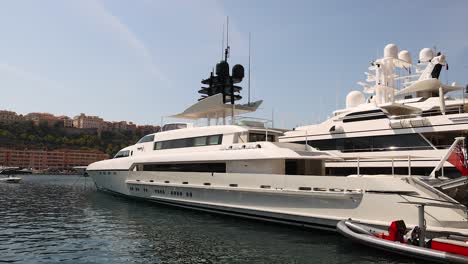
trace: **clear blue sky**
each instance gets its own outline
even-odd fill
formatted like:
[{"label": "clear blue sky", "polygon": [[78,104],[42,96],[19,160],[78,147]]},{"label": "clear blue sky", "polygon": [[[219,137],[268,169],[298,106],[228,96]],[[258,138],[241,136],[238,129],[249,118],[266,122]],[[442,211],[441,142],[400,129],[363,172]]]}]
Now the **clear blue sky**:
[{"label": "clear blue sky", "polygon": [[37,111],[74,116],[82,112],[103,117],[107,120],[127,120],[142,124],[159,124],[161,116],[178,113],[197,99],[201,79],[206,77],[221,55],[221,31],[226,15],[230,17],[231,63],[248,64],[248,32],[252,32],[252,98],[266,100],[258,116],[270,117],[273,107],[278,125],[290,127],[322,120],[337,107],[344,107],[344,98],[349,91],[360,88],[355,82],[363,80],[370,61],[383,53],[383,47],[390,41],[411,52],[415,61],[420,48],[435,46],[447,54],[450,70],[442,73],[442,80],[464,84],[468,82],[468,1],[266,1],[237,0],[233,1],[191,1],[185,0],[151,1],[78,0],[72,1],[19,1],[0,1],[0,109],[8,109],[23,113]]}]

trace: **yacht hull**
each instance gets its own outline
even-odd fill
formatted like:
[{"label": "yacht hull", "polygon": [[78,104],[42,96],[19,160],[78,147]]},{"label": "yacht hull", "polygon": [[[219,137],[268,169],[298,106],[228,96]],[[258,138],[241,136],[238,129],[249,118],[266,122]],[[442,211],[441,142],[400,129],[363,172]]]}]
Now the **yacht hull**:
[{"label": "yacht hull", "polygon": [[[379,176],[375,177],[292,176],[284,175],[220,173],[202,173],[119,171],[108,172],[88,171],[95,181],[98,190],[140,199],[162,204],[254,219],[314,228],[334,230],[339,221],[350,218],[370,225],[382,227],[386,226],[395,219],[403,219],[410,227],[418,224],[418,212],[416,206],[402,203],[410,201],[426,201],[423,199],[450,199],[415,178]],[[468,225],[463,209],[455,209],[431,207],[426,209],[426,217],[429,232],[439,233],[448,232],[457,232],[468,235]]]}]

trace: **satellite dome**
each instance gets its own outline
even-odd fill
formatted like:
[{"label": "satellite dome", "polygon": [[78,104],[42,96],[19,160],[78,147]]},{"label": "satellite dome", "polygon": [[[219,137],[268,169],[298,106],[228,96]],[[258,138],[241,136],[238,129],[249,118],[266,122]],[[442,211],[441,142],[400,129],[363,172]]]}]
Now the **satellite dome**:
[{"label": "satellite dome", "polygon": [[403,50],[398,53],[398,59],[400,59],[401,60],[409,63],[412,64],[412,61],[411,56],[409,52],[410,51],[404,50]]},{"label": "satellite dome", "polygon": [[420,51],[419,56],[419,61],[422,62],[427,62],[431,61],[434,56],[433,50],[429,48],[424,48]]},{"label": "satellite dome", "polygon": [[398,49],[397,45],[393,44],[389,44],[385,46],[384,51],[384,58],[398,58]]},{"label": "satellite dome", "polygon": [[346,108],[352,108],[365,103],[365,97],[363,93],[359,91],[351,91],[346,97]]},{"label": "satellite dome", "polygon": [[219,77],[225,78],[229,76],[229,65],[226,61],[222,61],[217,64],[216,65],[216,75],[221,76]]}]

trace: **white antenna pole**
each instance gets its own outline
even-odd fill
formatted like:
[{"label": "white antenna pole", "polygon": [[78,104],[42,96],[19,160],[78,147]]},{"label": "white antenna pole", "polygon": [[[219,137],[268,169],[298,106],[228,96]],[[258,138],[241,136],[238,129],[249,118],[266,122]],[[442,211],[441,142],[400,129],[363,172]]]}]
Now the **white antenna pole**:
[{"label": "white antenna pole", "polygon": [[223,60],[224,52],[224,40],[225,30],[225,26],[223,23],[222,28],[222,42],[221,57],[221,61]]},{"label": "white antenna pole", "polygon": [[272,108],[271,120],[272,128],[274,128],[274,108]]},{"label": "white antenna pole", "polygon": [[248,104],[250,107],[250,90],[251,68],[251,34],[249,31],[249,46],[248,53],[249,51],[248,58]]}]

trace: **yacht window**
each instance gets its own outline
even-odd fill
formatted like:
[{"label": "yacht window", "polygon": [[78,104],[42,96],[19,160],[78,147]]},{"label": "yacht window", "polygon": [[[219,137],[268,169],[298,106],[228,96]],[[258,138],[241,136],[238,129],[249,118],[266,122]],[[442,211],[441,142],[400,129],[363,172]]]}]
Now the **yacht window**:
[{"label": "yacht window", "polygon": [[208,139],[208,145],[217,145],[221,144],[221,136],[219,135],[212,135],[214,136],[209,136]]},{"label": "yacht window", "polygon": [[156,150],[162,149],[162,142],[156,142],[154,148]]},{"label": "yacht window", "polygon": [[194,146],[203,146],[207,145],[207,138],[205,137],[196,137],[198,138],[194,138]]},{"label": "yacht window", "polygon": [[431,148],[427,142],[418,134],[403,134],[405,135],[391,136],[382,136],[373,138],[373,146],[374,151],[385,150],[387,149],[392,150],[425,149],[429,149]]},{"label": "yacht window", "polygon": [[347,117],[361,115],[368,114],[383,113],[382,110],[378,109],[373,110],[363,111],[358,112],[354,112],[347,115],[345,116]]},{"label": "yacht window", "polygon": [[130,152],[129,150],[122,150],[124,151],[120,151],[113,157],[116,158],[128,157]]},{"label": "yacht window", "polygon": [[172,130],[181,129],[187,128],[187,124],[183,123],[173,123],[171,124],[167,124],[162,127],[161,131],[168,131]]},{"label": "yacht window", "polygon": [[[423,137],[424,136],[438,149],[445,149],[450,147],[454,141],[455,137],[464,137],[468,136],[468,134],[464,133],[462,132],[464,131],[440,131],[442,132],[437,132],[423,133]],[[465,138],[466,142],[468,142]]]},{"label": "yacht window", "polygon": [[[249,133],[249,142],[254,142],[263,141],[267,141],[265,140],[266,136],[266,133]],[[274,142],[275,140],[275,139],[274,135],[270,134],[268,136],[268,141],[270,142]]]},{"label": "yacht window", "polygon": [[[308,144],[320,150],[337,150],[345,152],[362,152],[375,151],[398,150],[417,150],[430,149],[432,148],[428,142],[418,134],[402,134],[400,135],[377,136],[367,137],[341,138],[336,139],[314,140],[308,140]],[[296,142],[296,143],[305,144],[305,141]]]},{"label": "yacht window", "polygon": [[292,160],[289,159],[285,160],[285,174],[288,175],[324,175],[325,173],[325,169],[324,162],[321,160]]},{"label": "yacht window", "polygon": [[154,146],[154,150],[170,149],[177,148],[181,148],[201,146],[212,145],[220,145],[222,142],[222,135],[210,135],[212,136],[207,136],[190,138],[186,138],[170,140],[155,142]]},{"label": "yacht window", "polygon": [[194,164],[188,163],[177,163],[173,164],[143,164],[143,171],[161,171],[184,172],[209,172],[226,173],[226,163],[192,163]]},{"label": "yacht window", "polygon": [[143,143],[150,142],[154,141],[154,135],[147,135],[143,137],[136,143]]},{"label": "yacht window", "polygon": [[347,115],[342,119],[344,123],[348,122],[352,122],[370,120],[388,118],[386,114],[381,110],[380,109],[376,109],[376,110],[363,111],[351,113]]}]

